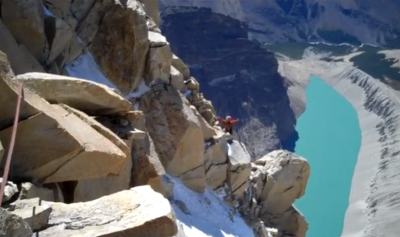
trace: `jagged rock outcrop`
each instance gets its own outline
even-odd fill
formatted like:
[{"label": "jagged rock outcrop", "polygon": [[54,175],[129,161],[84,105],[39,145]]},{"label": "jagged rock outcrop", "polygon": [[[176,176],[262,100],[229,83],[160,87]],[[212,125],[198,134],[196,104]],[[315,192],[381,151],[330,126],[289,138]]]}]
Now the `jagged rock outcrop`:
[{"label": "jagged rock outcrop", "polygon": [[228,152],[227,141],[226,137],[222,135],[215,137],[211,141],[207,142],[205,146],[204,159],[204,164],[206,175],[206,181],[209,187],[215,189],[223,186],[227,179],[228,169]]},{"label": "jagged rock outcrop", "polygon": [[[223,15],[211,12],[212,9],[191,7],[167,7],[162,10],[162,30],[170,42],[172,51],[178,55],[190,68],[190,74],[200,82],[202,91],[207,98],[211,100],[214,106],[223,118],[227,114],[241,118],[239,132],[240,138],[246,145],[253,158],[262,156],[271,151],[281,147],[281,143],[286,141],[294,133],[295,115],[291,109],[287,93],[287,87],[285,79],[281,77],[277,70],[278,64],[274,54],[262,48],[259,43],[249,40],[247,35],[248,27],[245,23]],[[196,104],[197,96],[193,95],[192,102],[207,121],[212,120],[206,116]],[[192,28],[191,34],[180,34],[188,27]]]},{"label": "jagged rock outcrop", "polygon": [[[171,49],[169,44],[164,37],[160,35],[164,39],[158,39],[154,36],[150,39],[150,47],[147,58],[145,64],[145,77],[144,77],[146,84],[155,85],[159,83],[169,83],[171,75],[171,68],[172,54]],[[159,33],[148,34],[150,35],[157,35]]]},{"label": "jagged rock outcrop", "polygon": [[12,214],[15,214],[21,217],[30,227],[34,232],[41,230],[47,227],[47,226],[52,208],[50,205],[46,204],[41,205],[41,200],[38,198],[31,198],[33,199],[22,200],[13,204],[9,208]]},{"label": "jagged rock outcrop", "polygon": [[33,232],[29,225],[19,216],[12,213],[2,208],[0,208],[0,236],[9,237],[25,237],[32,236]]},{"label": "jagged rock outcrop", "polygon": [[160,25],[160,21],[159,10],[158,1],[148,0],[140,0],[144,5],[145,10],[147,14],[154,22],[158,27]]},{"label": "jagged rock outcrop", "polygon": [[4,24],[2,20],[0,20],[0,36],[2,40],[0,42],[0,50],[7,54],[13,71],[18,74],[29,72],[44,72],[44,70],[40,64],[37,60],[26,48],[23,44],[18,44],[11,33]]},{"label": "jagged rock outcrop", "polygon": [[69,204],[46,202],[39,203],[37,199],[32,199],[20,201],[13,207],[11,213],[19,213],[24,212],[32,214],[32,209],[44,209],[48,211],[42,216],[31,216],[31,223],[40,224],[46,229],[40,232],[40,236],[55,236],[62,232],[66,236],[119,236],[123,235],[136,236],[146,236],[171,237],[175,235],[177,231],[174,213],[167,199],[154,191],[147,185],[116,193],[90,202]]},{"label": "jagged rock outcrop", "polygon": [[249,218],[250,223],[258,218],[267,226],[277,228],[280,232],[294,235],[300,237],[304,237],[308,227],[308,225],[304,218],[292,205],[296,199],[301,198],[305,193],[306,187],[310,173],[310,166],[306,160],[287,151],[283,150],[279,150],[270,153],[258,160],[252,163],[252,171],[249,180],[250,186],[239,200],[241,213]]},{"label": "jagged rock outcrop", "polygon": [[44,63],[49,56],[50,50],[48,46],[45,29],[45,13],[40,0],[30,1],[7,0],[2,2],[1,12],[2,20],[17,42],[24,45],[27,49],[40,63]]},{"label": "jagged rock outcrop", "polygon": [[206,182],[204,167],[204,160],[203,156],[204,146],[203,134],[199,120],[195,115],[189,105],[185,103],[182,95],[172,87],[163,87],[162,86],[153,89],[142,97],[140,101],[140,107],[144,112],[146,116],[146,127],[155,144],[155,148],[160,157],[162,163],[168,173],[181,179],[188,186],[196,191],[203,192],[205,188]]},{"label": "jagged rock outcrop", "polygon": [[[96,2],[94,6],[99,5],[98,12],[91,10],[89,14],[97,15],[97,17],[101,16],[101,23],[96,30],[94,35],[86,41],[86,45],[90,45],[90,50],[107,78],[125,94],[137,88],[143,76],[146,58],[150,44],[147,26],[146,14],[140,1],[115,1],[115,3],[107,2]],[[97,22],[92,22],[92,24],[97,24]]]},{"label": "jagged rock outcrop", "polygon": [[[118,173],[126,156],[121,150],[77,117],[68,113],[68,112],[58,105],[51,105],[35,94],[25,89],[21,108],[19,128],[16,135],[20,138],[16,141],[15,147],[11,175],[16,178],[32,178],[46,182],[57,182],[73,180],[77,177],[81,179],[88,178],[95,178],[108,175],[110,173]],[[2,108],[3,113],[0,122],[0,140],[7,144],[10,142],[11,129],[10,124],[14,116],[13,111],[10,107],[14,106],[17,100],[16,85],[3,71],[0,71],[0,87],[2,91],[0,98],[1,101],[8,101],[8,103],[2,103]],[[91,163],[90,170],[83,164],[94,159],[98,161]],[[59,145],[59,149],[53,149],[56,141]],[[42,136],[33,136],[37,133]],[[2,64],[7,64],[3,60]],[[83,167],[78,170],[77,167]],[[25,157],[29,157],[28,161]]]},{"label": "jagged rock outcrop", "polygon": [[174,54],[173,53],[172,62],[172,66],[176,68],[183,76],[185,80],[189,79],[190,75],[190,70],[188,66],[184,63],[183,62],[179,57]]},{"label": "jagged rock outcrop", "polygon": [[84,112],[89,115],[95,116],[94,115],[120,114],[125,114],[129,112],[132,106],[130,102],[106,86],[98,83],[71,77],[42,73],[27,73],[16,76],[16,79],[35,92],[50,103],[66,104],[72,107]]},{"label": "jagged rock outcrop", "polygon": [[243,195],[243,194],[248,187],[248,179],[250,175],[251,169],[251,157],[247,150],[243,145],[236,141],[233,141],[230,145],[228,153],[229,159],[228,171],[227,178],[227,184],[229,188],[234,199],[236,199]]},{"label": "jagged rock outcrop", "polygon": [[[295,200],[303,196],[305,192],[310,173],[310,166],[306,160],[291,153],[284,151],[274,151],[254,162],[257,171],[254,174],[254,179],[260,179],[264,183],[262,192],[257,194],[257,200],[263,200],[263,204],[268,208],[268,212],[273,213],[281,213],[287,209]],[[253,180],[258,183],[258,180]]]}]

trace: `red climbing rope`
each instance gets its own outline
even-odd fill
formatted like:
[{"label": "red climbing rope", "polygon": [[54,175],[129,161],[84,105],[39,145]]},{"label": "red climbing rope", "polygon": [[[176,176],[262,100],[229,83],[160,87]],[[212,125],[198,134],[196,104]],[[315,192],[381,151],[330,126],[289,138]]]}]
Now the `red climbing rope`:
[{"label": "red climbing rope", "polygon": [[0,197],[0,205],[1,205],[5,189],[5,187],[7,180],[9,172],[11,161],[13,150],[15,143],[16,133],[19,119],[20,107],[22,97],[23,89],[23,85],[24,84],[20,83],[18,89],[18,97],[15,115],[12,133],[8,151],[6,163],[4,170],[2,184],[1,182]]}]

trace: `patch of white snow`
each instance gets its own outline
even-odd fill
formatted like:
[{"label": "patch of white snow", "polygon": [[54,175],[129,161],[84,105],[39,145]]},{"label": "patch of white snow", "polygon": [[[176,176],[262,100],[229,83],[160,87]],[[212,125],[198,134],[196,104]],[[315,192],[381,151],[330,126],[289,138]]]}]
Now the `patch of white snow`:
[{"label": "patch of white snow", "polygon": [[42,4],[43,11],[46,16],[51,16],[49,17],[58,18],[56,16],[47,9],[47,7]]},{"label": "patch of white snow", "polygon": [[211,142],[205,142],[204,149],[206,150],[212,145]]},{"label": "patch of white snow", "polygon": [[137,101],[135,104],[134,102],[133,109],[135,110],[139,110],[139,104]]},{"label": "patch of white snow", "polygon": [[233,74],[234,75],[230,75],[222,77],[216,78],[209,82],[208,84],[211,86],[217,86],[219,83],[224,82],[229,82],[234,80],[235,79],[235,75]]},{"label": "patch of white snow", "polygon": [[184,93],[184,94],[186,98],[193,92],[190,90],[186,90]]},{"label": "patch of white snow", "polygon": [[229,190],[229,189],[226,183],[225,182],[223,186],[218,188],[219,189],[214,190],[215,193],[220,199],[221,200],[223,201],[227,195],[227,190]]},{"label": "patch of white snow", "polygon": [[142,80],[139,84],[137,88],[134,92],[129,93],[125,98],[129,100],[135,98],[139,98],[150,90],[150,88],[146,85],[144,81]]},{"label": "patch of white snow", "polygon": [[82,54],[77,58],[73,61],[65,66],[65,69],[68,75],[68,76],[85,79],[88,80],[103,84],[119,92],[119,91],[111,81],[106,78],[100,70],[93,57],[88,51],[87,53]]},{"label": "patch of white snow", "polygon": [[232,156],[232,151],[231,147],[229,143],[227,143],[228,153],[229,156]]},{"label": "patch of white snow", "polygon": [[202,65],[198,64],[185,64],[191,69],[201,69],[202,67]]},{"label": "patch of white snow", "polygon": [[[205,192],[202,194],[197,193],[185,187],[178,178],[169,177],[174,184],[174,199],[184,202],[190,214],[186,215],[177,205],[172,202],[172,206],[176,214],[177,220],[177,224],[181,232],[176,236],[201,237],[253,237],[254,235],[252,229],[246,225],[242,218],[237,214],[234,215],[230,214],[231,210],[213,191],[207,188]],[[229,215],[233,216],[232,221]]]}]

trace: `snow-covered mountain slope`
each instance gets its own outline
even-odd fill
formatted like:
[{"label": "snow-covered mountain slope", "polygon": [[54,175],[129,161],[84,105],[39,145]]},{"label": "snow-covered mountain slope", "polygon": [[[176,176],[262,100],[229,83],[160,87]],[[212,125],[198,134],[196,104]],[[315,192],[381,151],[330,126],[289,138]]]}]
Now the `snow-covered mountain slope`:
[{"label": "snow-covered mountain slope", "polygon": [[238,213],[234,214],[233,209],[227,206],[220,197],[215,194],[212,190],[207,189],[204,194],[197,193],[185,187],[178,178],[169,177],[174,184],[174,200],[171,202],[176,214],[179,231],[177,237],[250,237],[254,236],[253,231],[247,226]]},{"label": "snow-covered mountain slope", "polygon": [[335,43],[348,42],[355,44],[366,43],[394,46],[400,46],[400,20],[399,16],[400,8],[400,1],[394,0],[379,1],[369,0],[337,0],[333,1],[313,0],[254,0],[250,1],[246,0],[231,0],[219,1],[197,0],[159,0],[164,5],[186,5],[204,7],[210,7],[213,11],[227,15],[237,19],[249,21],[250,36],[260,41],[268,43],[301,41],[316,40],[322,40]]}]

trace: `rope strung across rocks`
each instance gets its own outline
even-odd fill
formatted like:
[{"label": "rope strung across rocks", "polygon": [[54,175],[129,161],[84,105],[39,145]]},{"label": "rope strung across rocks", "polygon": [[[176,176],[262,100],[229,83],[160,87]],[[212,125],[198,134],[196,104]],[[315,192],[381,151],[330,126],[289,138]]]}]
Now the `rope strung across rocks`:
[{"label": "rope strung across rocks", "polygon": [[0,205],[1,205],[5,189],[5,185],[6,185],[10,167],[12,155],[15,143],[16,134],[19,118],[20,110],[21,100],[23,96],[23,84],[19,82],[18,92],[18,96],[16,108],[14,121],[12,133],[7,155],[5,169],[4,167],[3,179],[1,184],[0,195]]}]

